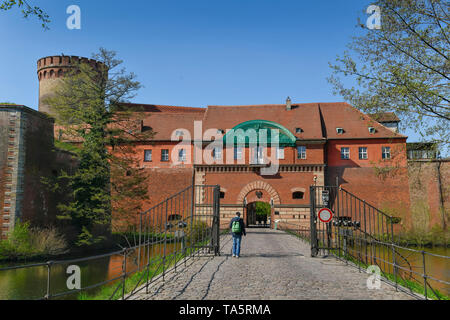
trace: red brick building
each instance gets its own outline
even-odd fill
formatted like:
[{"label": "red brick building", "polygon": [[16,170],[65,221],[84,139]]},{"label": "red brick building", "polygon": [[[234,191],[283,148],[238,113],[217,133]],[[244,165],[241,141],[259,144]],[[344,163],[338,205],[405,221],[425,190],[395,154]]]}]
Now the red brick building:
[{"label": "red brick building", "polygon": [[[338,183],[368,202],[380,208],[400,207],[407,210],[409,206],[409,191],[407,171],[406,146],[407,137],[396,132],[395,128],[388,128],[346,103],[321,103],[293,104],[288,100],[286,104],[241,106],[209,106],[205,108],[128,104],[128,108],[137,110],[144,115],[140,130],[152,130],[156,133],[151,141],[142,141],[136,144],[136,155],[140,160],[140,166],[150,173],[149,191],[152,201],[146,205],[146,209],[193,182],[197,185],[221,185],[221,214],[225,222],[237,211],[244,212],[244,219],[250,223],[254,221],[251,212],[252,203],[261,201],[272,204],[272,219],[297,223],[301,220],[309,224],[309,185],[334,185]],[[240,129],[246,133],[254,129],[258,137],[256,143],[245,143],[239,146],[236,139],[229,145],[228,135]],[[261,129],[278,130],[280,139],[277,146],[259,141]],[[272,173],[265,172],[274,162],[278,164]]]}]

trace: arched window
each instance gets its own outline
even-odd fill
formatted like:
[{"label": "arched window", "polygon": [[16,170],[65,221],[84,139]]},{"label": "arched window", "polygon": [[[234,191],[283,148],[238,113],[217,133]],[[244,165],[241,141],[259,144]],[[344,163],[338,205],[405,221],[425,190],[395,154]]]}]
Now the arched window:
[{"label": "arched window", "polygon": [[63,71],[64,70],[60,69],[58,71],[58,77],[62,77],[63,75]]},{"label": "arched window", "polygon": [[50,76],[48,77],[53,78],[54,78],[55,73],[54,70],[51,70],[50,72]]},{"label": "arched window", "polygon": [[300,191],[297,191],[292,193],[292,198],[295,199],[303,199],[304,197],[304,193]]},{"label": "arched window", "polygon": [[225,197],[225,192],[221,191],[220,194],[220,199],[224,199]]},{"label": "arched window", "polygon": [[47,71],[44,71],[44,79],[47,78]]}]

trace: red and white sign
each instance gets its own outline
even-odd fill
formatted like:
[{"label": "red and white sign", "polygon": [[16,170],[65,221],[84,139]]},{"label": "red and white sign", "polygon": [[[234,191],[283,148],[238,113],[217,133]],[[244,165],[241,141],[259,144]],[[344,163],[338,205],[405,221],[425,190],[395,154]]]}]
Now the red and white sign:
[{"label": "red and white sign", "polygon": [[331,221],[333,216],[333,212],[329,209],[327,208],[323,208],[318,212],[318,216],[321,222],[327,223]]}]

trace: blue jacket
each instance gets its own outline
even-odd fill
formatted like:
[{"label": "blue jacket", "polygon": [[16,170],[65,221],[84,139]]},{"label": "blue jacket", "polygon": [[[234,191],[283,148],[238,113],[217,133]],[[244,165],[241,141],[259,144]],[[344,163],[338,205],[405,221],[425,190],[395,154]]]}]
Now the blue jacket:
[{"label": "blue jacket", "polygon": [[241,225],[241,232],[239,233],[233,233],[233,235],[242,235],[242,234],[246,235],[245,227],[243,219],[239,217],[235,217],[231,219],[229,227],[231,230],[233,222],[235,221],[239,221]]}]

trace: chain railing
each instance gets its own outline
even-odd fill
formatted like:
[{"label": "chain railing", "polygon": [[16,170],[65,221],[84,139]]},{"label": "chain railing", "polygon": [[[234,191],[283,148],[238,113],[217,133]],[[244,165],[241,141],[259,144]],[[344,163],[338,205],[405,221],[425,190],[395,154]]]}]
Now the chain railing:
[{"label": "chain railing", "polygon": [[[131,241],[127,247],[113,252],[76,259],[63,260],[0,268],[0,290],[2,285],[1,280],[18,276],[31,279],[29,284],[25,283],[24,287],[14,289],[11,296],[3,296],[0,291],[0,299],[38,300],[45,299],[126,299],[144,290],[148,293],[150,285],[159,279],[165,279],[167,272],[176,269],[191,259],[210,254],[220,255],[219,232],[219,214],[220,188],[216,186],[190,186],[148,210],[138,215],[138,221],[131,232],[127,232],[127,241]],[[2,293],[8,295],[7,291]]]}]

